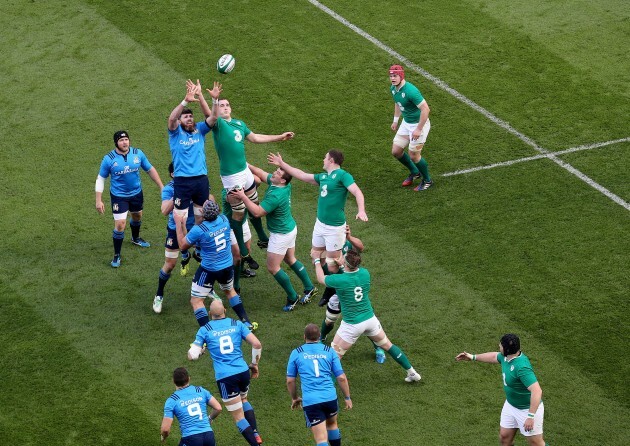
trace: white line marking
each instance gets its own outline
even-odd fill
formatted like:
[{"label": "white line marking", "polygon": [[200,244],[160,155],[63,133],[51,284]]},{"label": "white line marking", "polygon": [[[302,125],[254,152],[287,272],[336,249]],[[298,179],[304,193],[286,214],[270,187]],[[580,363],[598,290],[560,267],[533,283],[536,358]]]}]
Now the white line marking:
[{"label": "white line marking", "polygon": [[630,204],[608,190],[569,164],[562,161],[542,147],[530,138],[517,130],[507,122],[499,118],[490,112],[451,87],[445,82],[415,64],[405,57],[341,16],[331,9],[316,0],[308,0],[312,5],[316,7],[383,50],[396,59],[410,68],[473,109],[480,113],[490,120],[534,149],[542,155],[549,155],[532,158],[534,159],[543,158],[548,158],[563,168],[603,194],[610,199],[630,211]]},{"label": "white line marking", "polygon": [[516,159],[492,164],[491,165],[479,166],[471,168],[459,170],[442,174],[441,176],[446,177],[469,173],[473,172],[501,167],[544,158],[552,158],[553,156],[562,155],[575,152],[608,146],[614,144],[625,142],[630,142],[630,137],[626,137],[626,138],[579,146],[555,152]]}]

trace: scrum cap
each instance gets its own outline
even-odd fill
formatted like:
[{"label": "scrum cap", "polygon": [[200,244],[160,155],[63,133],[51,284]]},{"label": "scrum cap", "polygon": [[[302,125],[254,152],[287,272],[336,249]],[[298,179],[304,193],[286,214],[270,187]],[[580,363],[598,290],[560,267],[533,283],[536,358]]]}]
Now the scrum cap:
[{"label": "scrum cap", "polygon": [[217,219],[220,214],[220,210],[217,203],[211,200],[207,200],[203,206],[203,216],[204,220],[209,221],[213,221]]},{"label": "scrum cap", "polygon": [[389,75],[394,74],[399,75],[403,80],[405,77],[404,68],[400,65],[392,65],[389,69]]},{"label": "scrum cap", "polygon": [[123,130],[122,130],[115,132],[113,136],[113,139],[116,147],[118,147],[117,142],[122,138],[129,138],[129,136],[127,132]]}]

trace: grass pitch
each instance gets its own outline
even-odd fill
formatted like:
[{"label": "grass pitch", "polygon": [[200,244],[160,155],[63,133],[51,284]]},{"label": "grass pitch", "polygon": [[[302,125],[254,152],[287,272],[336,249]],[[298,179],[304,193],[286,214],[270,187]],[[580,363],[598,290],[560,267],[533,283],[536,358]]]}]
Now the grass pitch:
[{"label": "grass pitch", "polygon": [[[164,219],[159,212],[160,195],[146,175],[143,237],[154,244],[146,251],[130,245],[127,231],[121,269],[110,269],[112,217],[94,212],[93,184],[101,158],[111,147],[112,132],[124,127],[166,180],[169,156],[165,121],[173,106],[183,98],[185,79],[221,80],[235,114],[257,133],[297,132],[295,141],[270,146],[248,146],[248,161],[265,168],[265,153],[278,149],[291,164],[318,173],[325,152],[334,146],[346,152],[346,165],[366,195],[369,223],[353,223],[353,232],[366,243],[365,265],[373,273],[373,304],[386,330],[424,376],[422,385],[406,386],[401,369],[390,359],[381,367],[373,362],[370,343],[360,341],[344,360],[356,408],[339,416],[344,444],[495,444],[503,395],[498,367],[453,362],[458,351],[494,351],[503,332],[517,332],[541,382],[545,401],[545,437],[550,444],[627,444],[630,397],[626,379],[630,366],[623,354],[628,344],[629,212],[547,159],[450,177],[441,174],[538,154],[532,148],[409,69],[406,77],[421,89],[431,108],[432,129],[425,150],[437,186],[421,195],[399,187],[406,172],[390,155],[392,106],[388,91],[387,67],[395,62],[389,55],[306,1],[167,2],[37,1],[14,0],[3,4],[0,91],[4,155],[0,160],[0,221],[5,232],[5,261],[0,276],[1,385],[0,443],[29,445],[157,444],[164,400],[172,390],[170,375],[175,366],[188,365],[195,382],[216,393],[208,361],[187,364],[184,354],[197,328],[188,303],[189,281],[174,274],[167,286],[164,313],[156,317],[150,308],[163,258]],[[628,137],[629,102],[627,4],[617,1],[560,3],[487,1],[383,3],[327,0],[326,5],[551,151]],[[258,334],[264,346],[261,378],[252,384],[251,398],[265,442],[274,445],[313,444],[300,412],[292,412],[284,385],[286,361],[307,322],[320,322],[324,312],[313,304],[284,315],[282,291],[263,270],[258,277],[241,282],[248,313],[262,325]],[[626,201],[630,201],[628,142],[560,156],[567,162]],[[293,202],[298,228],[298,256],[306,264],[317,195],[313,186],[295,183]],[[218,444],[243,444],[227,413],[214,423]],[[213,66],[224,52],[236,56],[236,71],[220,78]],[[211,184],[216,192],[221,185],[211,142],[207,145]],[[254,247],[254,257],[261,263],[265,255]]]}]

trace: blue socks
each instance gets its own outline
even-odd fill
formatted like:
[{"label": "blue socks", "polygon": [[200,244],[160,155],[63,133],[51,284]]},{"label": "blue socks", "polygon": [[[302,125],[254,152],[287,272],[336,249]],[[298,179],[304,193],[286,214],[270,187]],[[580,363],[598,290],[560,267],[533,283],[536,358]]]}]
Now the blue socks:
[{"label": "blue socks", "polygon": [[208,323],[209,322],[209,318],[208,313],[205,307],[203,307],[196,310],[195,310],[194,314],[200,327],[202,327]]}]

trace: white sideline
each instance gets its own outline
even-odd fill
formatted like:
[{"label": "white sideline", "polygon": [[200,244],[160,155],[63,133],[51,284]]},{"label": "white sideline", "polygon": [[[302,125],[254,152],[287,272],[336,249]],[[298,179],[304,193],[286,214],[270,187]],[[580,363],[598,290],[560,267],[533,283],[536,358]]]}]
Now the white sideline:
[{"label": "white sideline", "polygon": [[630,211],[630,204],[619,197],[584,174],[569,164],[557,158],[555,154],[550,153],[530,138],[517,130],[507,122],[502,120],[487,110],[454,89],[440,79],[415,64],[405,57],[341,16],[331,9],[316,0],[308,0],[312,5],[316,7],[386,52],[391,56],[410,68],[473,109],[485,116],[491,121],[533,148],[542,155],[535,157],[531,159],[547,158],[553,161],[561,167],[577,177],[619,205]]},{"label": "white sideline", "polygon": [[525,157],[493,164],[458,170],[442,174],[441,177],[446,177],[469,173],[498,167],[507,166],[519,163],[545,158],[550,158],[554,156],[562,155],[579,151],[592,149],[611,145],[624,142],[630,142],[630,137],[620,139],[602,142],[586,145],[579,146],[559,151],[546,154],[542,154],[529,157]]}]

